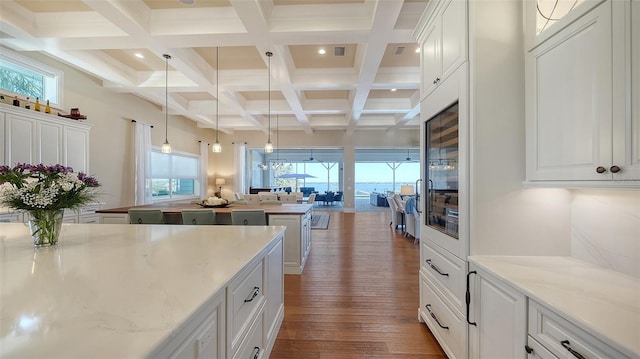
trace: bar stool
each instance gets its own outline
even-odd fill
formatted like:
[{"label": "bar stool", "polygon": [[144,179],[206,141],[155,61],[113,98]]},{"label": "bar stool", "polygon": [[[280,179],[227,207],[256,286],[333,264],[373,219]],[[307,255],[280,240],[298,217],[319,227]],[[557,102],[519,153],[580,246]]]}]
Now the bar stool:
[{"label": "bar stool", "polygon": [[183,209],[181,212],[183,225],[213,225],[217,224],[215,211],[211,209]]},{"label": "bar stool", "polygon": [[128,209],[129,221],[130,224],[164,224],[165,220],[163,212],[159,209]]},{"label": "bar stool", "polygon": [[236,209],[232,209],[231,213],[232,225],[242,225],[259,226],[263,226],[267,225],[266,219],[266,215],[265,210],[261,209],[244,210]]}]

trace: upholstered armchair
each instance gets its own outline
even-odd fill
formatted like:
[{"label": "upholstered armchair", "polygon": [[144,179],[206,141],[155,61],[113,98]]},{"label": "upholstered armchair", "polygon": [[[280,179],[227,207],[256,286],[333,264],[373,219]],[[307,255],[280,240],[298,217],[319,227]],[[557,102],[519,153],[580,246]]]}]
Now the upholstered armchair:
[{"label": "upholstered armchair", "polygon": [[405,235],[414,237],[414,243],[417,243],[419,241],[420,233],[420,218],[416,208],[416,200],[415,196],[411,196],[406,200],[405,205]]},{"label": "upholstered armchair", "polygon": [[397,203],[393,196],[387,196],[387,200],[389,204],[391,218],[390,225],[395,229],[403,229],[404,223],[404,211],[399,208]]}]

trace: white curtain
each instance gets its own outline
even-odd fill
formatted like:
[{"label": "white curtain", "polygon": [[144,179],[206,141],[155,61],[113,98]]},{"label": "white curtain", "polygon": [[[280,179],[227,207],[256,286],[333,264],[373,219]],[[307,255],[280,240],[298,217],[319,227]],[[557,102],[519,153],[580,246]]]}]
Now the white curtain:
[{"label": "white curtain", "polygon": [[136,121],[135,126],[135,169],[134,173],[135,177],[135,205],[141,205],[153,203],[152,196],[151,169],[151,126]]},{"label": "white curtain", "polygon": [[245,176],[246,160],[246,146],[244,142],[234,142],[234,175],[235,179],[234,184],[234,192],[241,193],[245,193],[245,184],[246,180]]},{"label": "white curtain", "polygon": [[200,193],[200,199],[208,198],[208,172],[207,174],[208,168],[208,144],[201,140],[200,145],[200,167],[199,171]]}]

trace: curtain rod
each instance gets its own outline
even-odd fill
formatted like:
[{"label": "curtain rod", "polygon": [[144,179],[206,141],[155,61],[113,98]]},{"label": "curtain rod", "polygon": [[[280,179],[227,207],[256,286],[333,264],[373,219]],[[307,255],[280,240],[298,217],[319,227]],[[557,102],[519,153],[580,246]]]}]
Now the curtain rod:
[{"label": "curtain rod", "polygon": [[[138,121],[134,120],[131,120],[132,123],[136,123]],[[152,125],[149,126],[152,128],[154,128],[154,126]]]}]

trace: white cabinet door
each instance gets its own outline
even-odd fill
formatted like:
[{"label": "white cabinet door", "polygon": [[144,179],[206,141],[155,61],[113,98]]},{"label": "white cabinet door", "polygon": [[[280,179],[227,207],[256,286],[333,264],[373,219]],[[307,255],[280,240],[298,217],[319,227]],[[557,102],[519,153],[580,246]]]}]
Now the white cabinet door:
[{"label": "white cabinet door", "polygon": [[2,143],[0,143],[0,161],[1,159],[3,164],[11,165],[11,163],[7,162],[7,160],[5,156],[5,152],[6,140],[4,137],[6,133],[7,129],[5,127],[5,114],[2,112],[0,112],[0,130],[1,128],[3,133],[0,137],[1,140],[2,138]]},{"label": "white cabinet door", "polygon": [[[631,80],[631,96],[627,96],[623,93],[619,94],[614,93],[614,101],[622,101],[620,114],[614,117],[613,142],[614,146],[613,151],[613,160],[612,164],[621,167],[621,171],[613,175],[614,180],[640,180],[640,38],[636,35],[640,33],[640,1],[634,0],[630,2],[631,11],[624,9],[623,13],[631,14],[630,22],[631,40],[631,74],[623,73],[621,81]],[[630,98],[631,102],[630,107],[624,103]],[[624,38],[624,36],[614,36],[614,39],[619,38]],[[617,7],[613,9],[617,12]],[[624,68],[624,63],[620,66]],[[629,107],[631,113],[628,114]]]},{"label": "white cabinet door", "polygon": [[37,162],[47,165],[61,164],[64,163],[61,158],[62,150],[62,125],[50,123],[38,122],[37,129],[39,142],[38,151]]},{"label": "white cabinet door", "polygon": [[421,46],[422,68],[423,75],[421,97],[424,97],[433,91],[437,85],[440,75],[441,68],[440,61],[440,20],[438,19],[431,25],[427,31],[426,39]]},{"label": "white cabinet door", "polygon": [[421,42],[421,53],[423,77],[422,79],[421,98],[426,97],[458,68],[467,58],[467,32],[466,1],[446,0],[436,6],[436,15],[431,18],[431,24],[427,25],[426,31],[420,36]]},{"label": "white cabinet door", "polygon": [[511,287],[482,272],[470,264],[471,270],[470,275],[475,276],[471,290],[472,305],[468,320],[473,324],[469,324],[469,346],[471,358],[527,358],[525,347],[527,338],[527,320],[526,297]]},{"label": "white cabinet door", "polygon": [[73,168],[75,172],[80,172],[89,173],[89,134],[88,130],[73,128],[66,128],[64,135],[64,146],[62,147],[64,150],[64,161],[66,165]]},{"label": "white cabinet door", "polygon": [[447,79],[467,58],[467,29],[466,2],[462,1],[452,0],[445,4],[442,11],[441,20],[441,41],[440,45],[441,53],[441,79]]},{"label": "white cabinet door", "polygon": [[275,342],[276,337],[282,321],[284,313],[283,270],[284,270],[283,261],[284,252],[283,251],[283,242],[281,239],[267,254],[265,261],[265,269],[264,276],[266,304],[264,314],[265,318],[264,325],[265,325],[264,332],[266,335],[267,343]]},{"label": "white cabinet door", "polygon": [[608,169],[611,165],[612,137],[612,40],[611,2],[605,2],[538,47],[527,56],[528,106],[527,131],[527,176],[529,180],[606,180],[612,178]]},{"label": "white cabinet door", "polygon": [[20,117],[10,114],[6,114],[5,123],[6,132],[5,136],[6,142],[5,164],[13,166],[17,163],[26,163],[30,164],[38,162],[37,161],[35,137],[36,139],[36,123],[33,119]]}]

